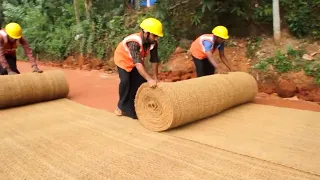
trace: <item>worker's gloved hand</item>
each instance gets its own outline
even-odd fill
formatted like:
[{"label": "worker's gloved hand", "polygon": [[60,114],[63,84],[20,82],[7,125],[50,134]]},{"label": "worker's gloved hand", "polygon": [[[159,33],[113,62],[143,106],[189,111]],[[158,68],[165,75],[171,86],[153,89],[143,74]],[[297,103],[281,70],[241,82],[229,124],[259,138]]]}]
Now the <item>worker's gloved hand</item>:
[{"label": "worker's gloved hand", "polygon": [[33,72],[41,73],[44,72],[37,67],[38,66],[33,66],[32,69],[33,67]]},{"label": "worker's gloved hand", "polygon": [[148,83],[151,88],[155,88],[157,85],[157,81],[153,79],[149,79],[151,80],[148,80]]},{"label": "worker's gloved hand", "polygon": [[8,75],[16,75],[17,73],[13,71],[8,71]]}]

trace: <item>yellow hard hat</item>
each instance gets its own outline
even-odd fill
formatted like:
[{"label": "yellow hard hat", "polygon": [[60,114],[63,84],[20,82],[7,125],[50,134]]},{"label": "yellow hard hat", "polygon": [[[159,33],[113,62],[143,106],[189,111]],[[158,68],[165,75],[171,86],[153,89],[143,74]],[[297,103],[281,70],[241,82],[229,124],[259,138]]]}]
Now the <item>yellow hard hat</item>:
[{"label": "yellow hard hat", "polygon": [[22,29],[20,25],[16,23],[10,23],[6,25],[5,28],[6,33],[12,38],[14,39],[18,39],[21,38],[22,34]]},{"label": "yellow hard hat", "polygon": [[160,37],[163,37],[163,28],[162,23],[158,20],[154,18],[148,18],[144,20],[143,21],[140,25],[140,27],[144,30],[156,35]]},{"label": "yellow hard hat", "polygon": [[228,33],[228,29],[226,27],[222,26],[216,26],[212,31],[212,32],[214,35],[224,39],[228,39],[229,38]]}]

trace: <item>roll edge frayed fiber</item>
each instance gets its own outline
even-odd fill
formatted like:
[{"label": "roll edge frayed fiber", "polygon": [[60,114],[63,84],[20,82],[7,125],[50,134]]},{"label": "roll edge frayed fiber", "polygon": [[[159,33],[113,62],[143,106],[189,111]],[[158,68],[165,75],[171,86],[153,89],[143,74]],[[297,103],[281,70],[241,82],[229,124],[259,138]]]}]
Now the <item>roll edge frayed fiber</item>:
[{"label": "roll edge frayed fiber", "polygon": [[42,73],[25,73],[14,75],[6,75],[0,76],[0,109],[8,108],[18,106],[26,105],[36,103],[63,98],[67,97],[69,90],[69,86],[67,80],[63,71],[59,70],[50,70]]},{"label": "roll edge frayed fiber", "polygon": [[172,83],[173,82],[160,82],[156,88],[150,88],[146,82],[140,86],[137,92],[135,100],[135,108],[140,123],[146,128],[153,131],[163,131],[180,126],[212,116],[230,108],[238,105],[252,101],[258,92],[258,86],[256,81],[252,75],[244,72],[231,72],[227,74],[218,74],[191,79]]}]

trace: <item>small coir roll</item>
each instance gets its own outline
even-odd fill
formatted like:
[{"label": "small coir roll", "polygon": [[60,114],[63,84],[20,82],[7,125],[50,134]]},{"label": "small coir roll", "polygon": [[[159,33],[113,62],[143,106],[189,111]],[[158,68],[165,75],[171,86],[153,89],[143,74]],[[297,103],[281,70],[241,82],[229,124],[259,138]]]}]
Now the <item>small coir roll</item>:
[{"label": "small coir roll", "polygon": [[15,75],[4,75],[0,76],[0,109],[12,107],[25,105],[35,103],[63,98],[64,98],[68,95],[69,91],[69,87],[65,76],[63,71],[57,70],[52,70],[50,71],[46,71],[42,73],[26,73]]},{"label": "small coir roll", "polygon": [[253,100],[258,90],[257,82],[250,74],[243,72],[231,72],[227,74],[219,74],[207,76],[171,83],[159,83],[156,89],[149,88],[148,84],[144,83],[138,90],[135,101],[135,106],[137,115],[140,122],[144,127],[153,131],[164,131],[173,128],[214,115],[222,111],[237,105],[245,103]]}]

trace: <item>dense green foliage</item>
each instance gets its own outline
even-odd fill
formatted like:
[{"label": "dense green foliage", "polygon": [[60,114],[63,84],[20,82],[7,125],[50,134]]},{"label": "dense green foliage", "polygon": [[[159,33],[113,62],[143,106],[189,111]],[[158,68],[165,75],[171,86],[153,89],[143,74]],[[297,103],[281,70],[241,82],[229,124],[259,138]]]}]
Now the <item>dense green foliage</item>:
[{"label": "dense green foliage", "polygon": [[[174,49],[181,38],[193,39],[200,34],[210,32],[213,26],[221,23],[229,27],[231,35],[257,35],[260,31],[264,32],[266,29],[270,34],[272,31],[272,1],[268,0],[232,0],[228,1],[222,0],[179,0],[175,1],[167,0],[158,0],[156,7],[146,10],[142,8],[139,12],[133,10],[129,10],[123,0],[62,0],[3,0],[0,6],[0,22],[2,26],[8,22],[14,21],[19,23],[23,26],[25,35],[29,41],[37,57],[44,59],[63,59],[71,54],[80,53],[89,57],[96,57],[107,60],[113,55],[113,51],[117,44],[126,36],[131,33],[139,31],[138,23],[145,17],[157,17],[163,21],[165,29],[165,37],[161,38],[160,58],[164,61]],[[310,36],[316,39],[320,37],[320,0],[281,0],[281,7],[283,19],[291,32],[298,37]]]},{"label": "dense green foliage", "polygon": [[283,1],[279,1],[286,12],[284,17],[285,17],[286,22],[288,25],[291,32],[298,37],[302,37],[305,36],[310,35],[319,40],[320,36],[320,0],[282,0]]}]

